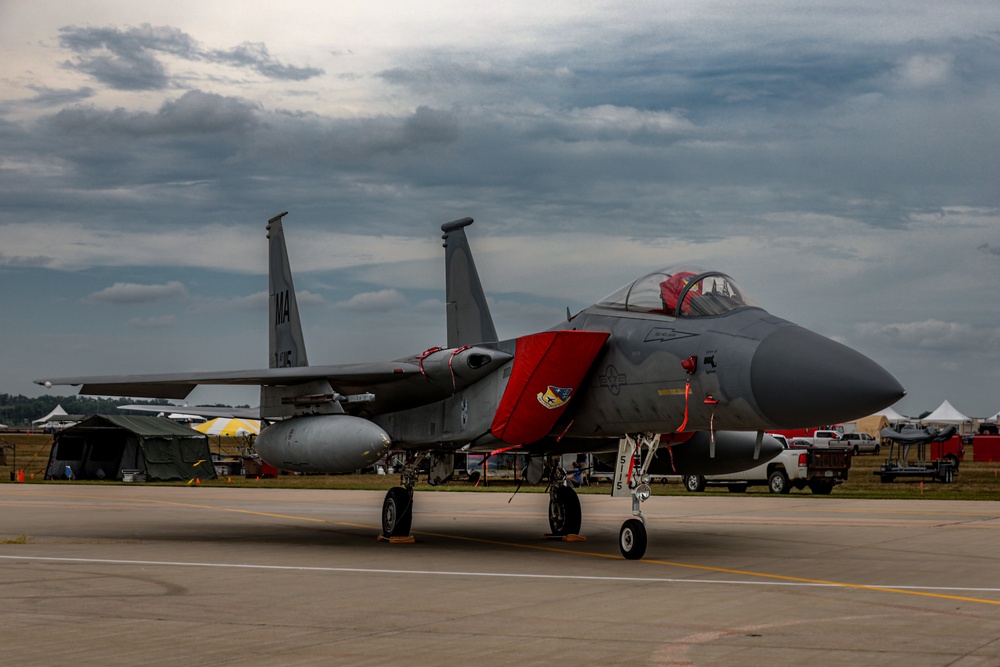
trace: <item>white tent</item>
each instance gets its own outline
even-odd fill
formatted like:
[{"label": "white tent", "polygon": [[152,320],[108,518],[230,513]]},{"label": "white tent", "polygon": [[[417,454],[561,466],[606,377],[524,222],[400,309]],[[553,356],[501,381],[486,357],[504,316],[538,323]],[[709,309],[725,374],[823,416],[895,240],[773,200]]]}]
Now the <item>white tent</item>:
[{"label": "white tent", "polygon": [[47,415],[32,422],[33,425],[45,428],[61,429],[75,424],[84,418],[82,415],[69,415],[59,404]]},{"label": "white tent", "polygon": [[52,421],[58,422],[63,420],[57,419],[60,417],[69,417],[68,413],[58,404],[50,413],[43,417],[32,422],[34,424],[40,424]]},{"label": "white tent", "polygon": [[969,429],[971,429],[972,419],[960,412],[946,400],[934,411],[920,420],[926,424],[956,424],[962,426],[968,424]]}]

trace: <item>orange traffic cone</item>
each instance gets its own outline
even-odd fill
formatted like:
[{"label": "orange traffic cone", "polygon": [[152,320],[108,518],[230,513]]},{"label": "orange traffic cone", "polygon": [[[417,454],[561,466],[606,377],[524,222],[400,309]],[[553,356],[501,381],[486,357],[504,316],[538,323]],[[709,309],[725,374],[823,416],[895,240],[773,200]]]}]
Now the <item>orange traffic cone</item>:
[{"label": "orange traffic cone", "polygon": [[25,480],[24,472],[23,470],[19,470],[17,476],[17,481],[23,483]]},{"label": "orange traffic cone", "polygon": [[200,478],[195,478],[195,483],[196,485],[200,485]]}]

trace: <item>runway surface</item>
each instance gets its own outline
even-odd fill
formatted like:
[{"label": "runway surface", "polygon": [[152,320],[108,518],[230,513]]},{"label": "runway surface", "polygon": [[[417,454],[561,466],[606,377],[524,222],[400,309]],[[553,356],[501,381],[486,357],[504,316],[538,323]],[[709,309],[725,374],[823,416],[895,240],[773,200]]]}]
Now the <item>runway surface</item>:
[{"label": "runway surface", "polygon": [[704,665],[1000,665],[1000,502],[854,500],[811,496],[706,495],[653,498],[644,504],[651,541],[644,561],[627,562],[618,555],[618,529],[631,512],[628,499],[582,495],[584,543],[545,542],[547,495],[435,492],[417,493],[413,526],[416,544],[389,544],[376,541],[383,492],[168,487],[5,484],[0,486],[0,651],[5,664],[144,665],[274,664],[291,665],[551,665],[555,664]]}]

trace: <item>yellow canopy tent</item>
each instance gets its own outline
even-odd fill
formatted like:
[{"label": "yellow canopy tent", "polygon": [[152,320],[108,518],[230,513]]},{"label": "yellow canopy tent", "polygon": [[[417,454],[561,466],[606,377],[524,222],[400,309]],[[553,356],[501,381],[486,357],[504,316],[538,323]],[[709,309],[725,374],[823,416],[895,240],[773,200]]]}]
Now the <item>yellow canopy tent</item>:
[{"label": "yellow canopy tent", "polygon": [[241,454],[247,449],[252,447],[253,440],[260,433],[260,420],[219,417],[193,426],[192,428],[208,436],[215,436],[217,440],[217,445],[220,459],[222,455],[222,437],[233,437],[238,439]]},{"label": "yellow canopy tent", "polygon": [[194,429],[206,435],[227,436],[234,437],[259,434],[260,428],[260,420],[219,417],[194,426]]}]

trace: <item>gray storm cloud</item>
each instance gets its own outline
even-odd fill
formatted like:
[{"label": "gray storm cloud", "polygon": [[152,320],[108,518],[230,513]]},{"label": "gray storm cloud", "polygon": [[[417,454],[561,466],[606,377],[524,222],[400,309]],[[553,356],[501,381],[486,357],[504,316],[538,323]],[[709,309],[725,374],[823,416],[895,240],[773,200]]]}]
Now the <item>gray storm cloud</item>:
[{"label": "gray storm cloud", "polygon": [[246,42],[229,49],[204,49],[189,35],[178,28],[145,24],[132,28],[67,26],[60,29],[60,44],[75,54],[74,58],[66,62],[66,66],[89,75],[111,88],[121,90],[162,90],[169,87],[171,79],[162,56],[171,56],[190,61],[203,61],[252,70],[268,78],[293,81],[302,81],[324,74],[322,69],[311,67],[298,67],[281,63],[271,56],[265,44]]}]

